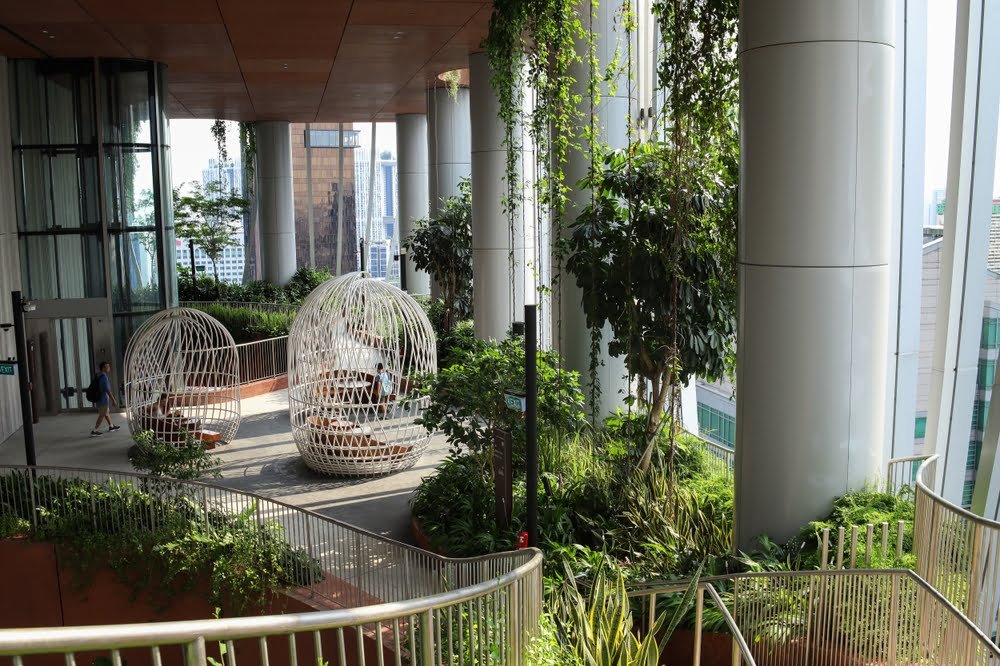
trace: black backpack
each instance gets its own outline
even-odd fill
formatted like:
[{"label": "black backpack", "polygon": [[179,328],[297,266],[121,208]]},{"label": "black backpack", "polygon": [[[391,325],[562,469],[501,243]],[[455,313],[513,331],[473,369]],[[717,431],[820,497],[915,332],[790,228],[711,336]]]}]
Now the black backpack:
[{"label": "black backpack", "polygon": [[97,373],[94,377],[92,381],[85,391],[85,396],[89,402],[94,403],[98,402],[100,398],[101,373]]}]

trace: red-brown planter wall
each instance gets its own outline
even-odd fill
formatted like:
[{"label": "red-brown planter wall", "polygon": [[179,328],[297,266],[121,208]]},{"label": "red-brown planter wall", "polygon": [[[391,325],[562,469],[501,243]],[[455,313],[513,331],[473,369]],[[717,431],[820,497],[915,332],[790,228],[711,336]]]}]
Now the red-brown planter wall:
[{"label": "red-brown planter wall", "polygon": [[[87,574],[88,585],[83,590],[75,584],[78,577],[74,569],[61,565],[57,549],[53,544],[32,542],[24,539],[0,540],[0,628],[21,628],[139,623],[212,618],[216,609],[208,602],[208,584],[195,585],[191,591],[172,594],[166,607],[158,608],[147,594],[133,598],[131,589],[118,581],[111,569],[101,568]],[[319,598],[311,599],[299,590],[275,596],[259,614],[301,613],[336,608],[334,604]],[[357,662],[356,632],[352,629],[344,632],[347,662],[341,665],[338,658],[339,645],[336,632],[323,632],[321,638],[323,657],[331,666],[352,666]],[[269,639],[269,666],[288,666],[289,648],[287,637]],[[236,642],[239,663],[254,666],[260,664],[258,643],[255,638]],[[296,637],[296,651],[300,663],[317,664],[312,634]],[[144,666],[153,662],[148,649],[130,649],[121,651],[128,666]],[[25,657],[25,666],[66,666],[62,655],[39,655]],[[182,649],[173,647],[161,650],[162,663],[166,666],[183,665]],[[367,635],[363,638],[366,661],[375,664],[378,648],[372,636]],[[76,662],[78,666],[89,666],[99,653],[78,653]],[[386,647],[384,653],[385,663],[395,663],[395,655]],[[209,644],[209,655],[217,651],[216,645]],[[338,584],[330,580],[326,586]]]}]

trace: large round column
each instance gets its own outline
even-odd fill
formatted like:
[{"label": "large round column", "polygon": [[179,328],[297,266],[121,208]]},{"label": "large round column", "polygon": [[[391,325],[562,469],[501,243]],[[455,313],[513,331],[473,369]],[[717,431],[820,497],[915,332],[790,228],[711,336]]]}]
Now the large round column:
[{"label": "large round column", "polygon": [[289,123],[285,121],[256,122],[256,138],[259,185],[258,195],[260,223],[262,278],[276,284],[283,285],[291,278],[296,268],[294,212],[292,178],[291,140]]},{"label": "large round column", "polygon": [[517,162],[520,201],[513,225],[504,209],[508,191],[506,174],[507,150],[504,144],[505,124],[499,117],[499,102],[490,82],[492,71],[485,52],[470,55],[470,98],[471,132],[473,290],[475,332],[478,338],[502,340],[515,320],[521,320],[523,315],[526,265],[533,259],[533,248],[525,248],[526,228],[531,238],[534,230],[534,200],[532,183],[521,183],[521,174],[531,171],[533,152],[528,131],[516,132],[519,151]]},{"label": "large round column", "polygon": [[[427,116],[423,114],[398,114],[396,119],[398,162],[399,237],[402,244],[413,232],[416,220],[425,219],[429,216]],[[430,294],[430,277],[426,272],[417,270],[411,261],[406,262],[406,279],[407,291],[412,294]]]},{"label": "large round column", "polygon": [[[554,298],[552,336],[567,368],[579,372],[581,384],[590,404],[590,372],[591,336],[582,304],[582,291],[576,286],[575,277],[563,268]],[[629,92],[633,89],[623,68],[618,66],[616,80],[602,83],[600,100],[594,110],[597,138],[612,150],[622,149],[629,144]],[[600,386],[600,399],[595,406],[600,418],[623,405],[628,391],[627,373],[623,359],[609,355],[606,348],[613,336],[610,326],[606,325],[603,330],[597,378]],[[604,73],[614,58],[623,59],[628,52],[626,35],[617,17],[620,4],[601,2],[593,18],[598,72]],[[565,171],[566,183],[570,188],[565,212],[563,234],[567,238],[575,219],[591,201],[590,190],[582,190],[575,185],[588,174],[591,159],[589,149],[581,135],[581,150],[570,152]],[[585,123],[590,121],[590,97],[588,91],[589,69],[585,59],[575,65],[576,94],[580,95],[580,108]],[[581,2],[579,10],[584,27],[590,25],[590,2]],[[552,272],[561,270],[554,256],[552,264]]]},{"label": "large round column", "polygon": [[894,27],[893,0],[828,0],[804,3],[800,0],[745,0],[742,5],[740,34],[741,154],[736,469],[736,547],[747,549],[761,533],[781,543],[809,521],[828,513],[832,499],[882,474],[886,370],[892,175]]},{"label": "large round column", "polygon": [[[442,200],[459,195],[459,184],[462,178],[471,176],[471,158],[469,100],[469,88],[459,87],[454,98],[445,86],[427,90],[428,189],[430,218],[438,217],[442,209]],[[441,287],[432,281],[431,294],[439,298],[442,294]]]}]

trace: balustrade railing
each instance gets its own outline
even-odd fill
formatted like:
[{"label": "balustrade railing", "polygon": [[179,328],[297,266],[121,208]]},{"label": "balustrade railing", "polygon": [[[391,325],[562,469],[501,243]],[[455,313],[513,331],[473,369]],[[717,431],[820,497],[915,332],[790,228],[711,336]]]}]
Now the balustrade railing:
[{"label": "balustrade railing", "polygon": [[915,547],[917,558],[917,572],[940,592],[989,636],[996,636],[1000,628],[998,614],[1000,610],[1000,523],[978,516],[947,501],[934,491],[933,487],[938,459],[936,455],[928,458],[919,468],[916,483]]},{"label": "balustrade railing", "polygon": [[288,336],[282,336],[262,340],[238,344],[236,346],[239,363],[240,384],[245,384],[273,378],[287,373],[288,363]]},{"label": "balustrade railing", "polygon": [[[36,525],[47,518],[45,508],[72,501],[75,510],[88,512],[95,529],[154,529],[158,516],[156,507],[162,503],[180,504],[198,513],[209,527],[227,517],[248,516],[284,539],[297,555],[287,563],[292,579],[307,582],[299,593],[327,599],[350,609],[294,615],[155,624],[0,631],[0,655],[19,657],[42,652],[74,655],[85,651],[91,664],[94,649],[118,665],[124,647],[145,647],[149,663],[160,665],[159,648],[182,646],[197,664],[205,664],[205,644],[254,637],[252,663],[275,663],[277,651],[296,662],[295,650],[310,651],[305,663],[376,664],[390,663],[485,664],[495,654],[510,656],[503,663],[520,664],[524,647],[535,632],[541,611],[541,553],[531,549],[467,559],[445,558],[278,501],[205,483],[176,481],[114,472],[61,468],[0,466],[0,517],[18,517]],[[80,496],[93,496],[96,488],[119,492],[124,484],[156,500],[129,504],[129,511],[103,501],[80,507]],[[227,657],[226,666],[236,666],[235,654],[247,652],[245,644]],[[469,660],[468,655],[480,655],[481,661]],[[354,656],[345,662],[345,648]]]}]

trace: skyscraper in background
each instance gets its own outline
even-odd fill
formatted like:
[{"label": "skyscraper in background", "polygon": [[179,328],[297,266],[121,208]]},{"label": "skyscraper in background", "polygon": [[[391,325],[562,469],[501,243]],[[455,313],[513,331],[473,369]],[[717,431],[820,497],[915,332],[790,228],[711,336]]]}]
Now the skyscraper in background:
[{"label": "skyscraper in background", "polygon": [[343,182],[340,182],[339,132],[337,123],[291,123],[291,133],[296,255],[297,267],[307,266],[313,263],[318,268],[327,268],[335,274],[337,266],[338,211],[342,189],[344,212],[342,223],[344,235],[341,247],[341,270],[345,273],[357,270],[357,198],[361,196],[361,190],[356,187],[355,161],[363,150],[359,150],[358,131],[350,124],[343,124]]},{"label": "skyscraper in background", "polygon": [[[398,281],[398,264],[391,259],[398,253],[397,222],[397,164],[395,156],[389,151],[383,151],[376,156],[375,169],[371,170],[370,156],[367,151],[357,150],[355,157],[355,181],[357,185],[357,216],[359,237],[365,238],[366,253],[365,268],[374,277]],[[369,221],[368,212],[370,177],[373,172],[375,179],[372,195],[374,205],[370,222],[370,238],[368,227]]]},{"label": "skyscraper in background", "polygon": [[[231,160],[221,163],[215,159],[210,159],[206,168],[202,170],[201,186],[204,192],[211,183],[220,183],[223,191],[242,194],[243,176],[242,164],[237,160]],[[234,244],[224,249],[223,254],[217,261],[217,268],[220,281],[233,283],[242,282],[245,268],[245,232],[234,235]],[[175,242],[175,253],[177,265],[189,269],[191,264],[190,245],[186,239],[178,238]],[[194,266],[199,275],[213,275],[212,261],[199,246],[194,248]]]}]

